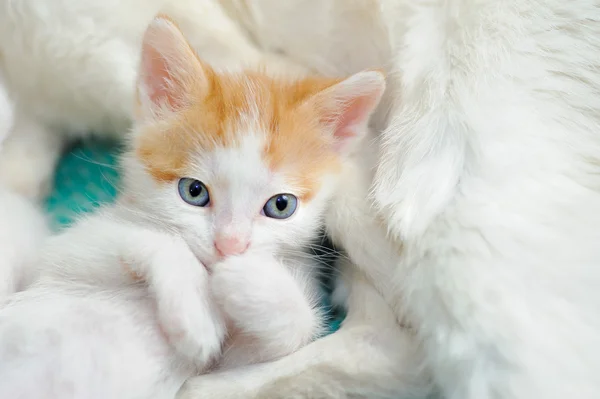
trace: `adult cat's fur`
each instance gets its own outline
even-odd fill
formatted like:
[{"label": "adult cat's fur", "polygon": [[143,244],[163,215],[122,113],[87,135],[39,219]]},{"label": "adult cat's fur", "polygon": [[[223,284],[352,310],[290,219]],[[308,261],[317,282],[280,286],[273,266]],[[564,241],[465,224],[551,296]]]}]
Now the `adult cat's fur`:
[{"label": "adult cat's fur", "polygon": [[[179,398],[399,397],[414,397],[428,392],[428,373],[418,374],[422,365],[432,373],[434,385],[447,399],[599,397],[600,393],[600,294],[600,173],[600,112],[600,6],[591,1],[382,1],[382,19],[389,28],[394,105],[389,125],[382,135],[378,167],[373,183],[377,214],[359,200],[348,205],[349,195],[342,195],[329,224],[331,233],[347,250],[358,268],[349,291],[350,318],[338,333],[310,345],[285,359],[249,370],[205,376],[190,382]],[[331,13],[319,16],[321,24],[266,24],[259,21],[293,19],[294,7],[270,1],[251,4],[257,35],[266,47],[273,42],[302,57],[306,55],[293,38],[301,36],[307,49],[312,37],[324,37],[339,50],[343,42],[358,55],[369,50],[354,46],[353,36],[337,37],[329,31],[349,7],[333,1],[326,2]],[[406,318],[414,328],[415,339],[385,323],[393,314],[397,320]],[[345,188],[365,193],[370,176],[362,180],[353,175]],[[382,308],[382,297],[391,309]]]},{"label": "adult cat's fur", "polygon": [[[0,185],[0,302],[15,292],[28,284],[31,278],[31,265],[43,241],[49,233],[46,221],[41,211],[29,200],[7,188]],[[12,125],[12,104],[5,91],[0,76],[0,149]]]},{"label": "adult cat's fur", "polygon": [[[349,267],[349,316],[341,330],[279,361],[239,371],[198,377],[180,395],[186,398],[394,397],[428,392],[429,375],[447,398],[598,398],[600,381],[595,374],[600,367],[599,265],[600,180],[598,175],[600,78],[599,66],[600,12],[597,1],[521,0],[318,0],[262,1],[222,0],[227,10],[261,48],[285,51],[289,57],[324,73],[353,72],[366,66],[383,65],[390,69],[390,97],[374,122],[381,127],[387,106],[394,104],[388,128],[383,133],[377,173],[373,182],[376,211],[365,200],[372,177],[357,169],[344,188],[355,195],[341,198],[337,212],[331,216],[330,229],[358,267]],[[72,42],[82,34],[55,36],[56,24],[46,33],[65,49],[89,48]],[[128,52],[119,55],[98,53],[98,61],[124,60]],[[38,20],[23,12],[24,21],[32,21],[25,33],[37,32]],[[398,328],[399,318],[408,318],[416,335]],[[195,15],[187,4],[198,29],[213,17]],[[49,15],[57,15],[73,5],[63,0]],[[106,6],[117,16],[132,15],[115,11],[131,1]],[[215,32],[204,37],[204,44],[222,36]],[[83,82],[94,77],[77,68]],[[34,43],[49,49],[41,35]],[[116,115],[119,101],[107,103]],[[60,87],[71,87],[68,79]],[[246,54],[240,48],[234,56]]]}]

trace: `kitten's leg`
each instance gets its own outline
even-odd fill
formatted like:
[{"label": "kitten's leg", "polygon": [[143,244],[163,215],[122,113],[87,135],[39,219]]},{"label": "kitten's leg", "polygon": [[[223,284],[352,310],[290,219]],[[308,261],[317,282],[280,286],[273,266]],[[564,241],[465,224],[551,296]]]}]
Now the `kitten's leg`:
[{"label": "kitten's leg", "polygon": [[225,368],[272,360],[291,353],[310,342],[323,331],[323,323],[318,307],[318,293],[305,292],[295,277],[288,271],[287,266],[269,256],[246,255],[238,257],[231,257],[214,267],[211,283],[212,290],[216,300],[221,306],[225,314],[235,325],[236,332],[223,356],[221,368]]},{"label": "kitten's leg", "polygon": [[178,395],[177,399],[189,399],[218,398],[222,399],[265,398],[271,399],[284,398],[336,398],[363,397],[374,398],[425,397],[432,391],[428,372],[423,366],[424,358],[414,337],[409,331],[400,328],[395,321],[395,316],[387,304],[364,276],[353,270],[349,286],[349,313],[340,330],[333,334],[311,343],[294,353],[276,361],[192,378],[183,386]]},{"label": "kitten's leg", "polygon": [[0,182],[22,195],[35,200],[39,200],[49,193],[52,186],[52,180],[57,162],[63,148],[64,139],[61,134],[52,131],[35,120],[28,117],[17,111],[12,129],[9,135],[0,147]]},{"label": "kitten's leg", "polygon": [[208,272],[191,251],[183,239],[171,235],[144,232],[126,240],[121,253],[122,260],[134,278],[143,278],[148,284],[151,292],[155,298],[160,326],[179,354],[189,359],[202,370],[209,366],[221,350],[221,346],[225,336],[225,324],[218,307],[214,304],[208,283]]},{"label": "kitten's leg", "polygon": [[95,285],[118,286],[145,281],[156,303],[157,320],[167,338],[180,354],[202,368],[220,354],[225,328],[220,312],[211,297],[207,271],[197,259],[183,239],[178,236],[140,227],[111,217],[101,212],[75,225],[58,236],[51,238],[43,253],[45,264],[56,265],[51,269],[41,270],[42,278],[53,278],[52,274],[58,271],[60,280],[66,275],[70,279]]}]

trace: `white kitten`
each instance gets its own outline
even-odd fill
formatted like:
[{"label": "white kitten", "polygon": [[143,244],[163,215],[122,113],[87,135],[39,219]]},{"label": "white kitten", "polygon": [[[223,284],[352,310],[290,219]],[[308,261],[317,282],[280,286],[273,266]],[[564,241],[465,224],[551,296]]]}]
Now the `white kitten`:
[{"label": "white kitten", "polygon": [[279,358],[296,350],[320,335],[323,325],[313,264],[301,251],[318,232],[328,200],[336,187],[340,172],[366,130],[366,123],[384,89],[383,74],[371,70],[343,79],[308,78],[294,81],[275,79],[258,72],[219,74],[199,60],[174,24],[162,16],[154,20],[144,36],[138,87],[139,97],[131,152],[125,156],[125,189],[119,201],[49,240],[39,260],[41,276],[29,289],[19,293],[0,312],[0,398],[160,398],[173,396],[187,377],[211,367],[226,368]]}]

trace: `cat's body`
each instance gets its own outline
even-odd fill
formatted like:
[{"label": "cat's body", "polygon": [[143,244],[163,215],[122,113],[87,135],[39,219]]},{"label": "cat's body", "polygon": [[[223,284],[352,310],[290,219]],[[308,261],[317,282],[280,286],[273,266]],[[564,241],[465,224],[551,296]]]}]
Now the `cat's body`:
[{"label": "cat's body", "polygon": [[47,241],[36,263],[36,282],[13,296],[0,311],[0,397],[30,399],[172,398],[185,380],[197,373],[272,360],[294,352],[321,334],[324,328],[316,260],[303,250],[319,233],[330,195],[334,192],[340,172],[351,162],[348,157],[365,133],[368,120],[386,86],[381,72],[368,71],[343,79],[308,78],[283,80],[258,71],[219,74],[199,60],[175,24],[164,16],[153,20],[143,38],[137,90],[138,94],[131,150],[124,157],[125,186],[117,203],[79,221],[76,225]]},{"label": "cat's body", "polygon": [[0,312],[0,327],[2,338],[0,357],[3,361],[0,377],[0,391],[4,397],[25,398],[88,398],[92,399],[113,398],[171,398],[184,380],[195,373],[193,365],[179,357],[156,326],[155,304],[148,298],[148,289],[144,287],[109,288],[98,286],[82,286],[76,283],[64,284],[42,281],[27,290],[14,295],[9,306]]},{"label": "cat's body", "polygon": [[[209,281],[205,270],[184,240],[163,229],[154,221],[130,215],[140,210],[118,204],[82,221],[63,234],[50,238],[42,251],[41,276],[28,288],[12,296],[9,303],[0,310],[0,395],[9,398],[155,398],[160,399],[173,397],[183,382],[191,376],[209,369],[223,369],[278,357],[291,351],[319,334],[321,322],[317,307],[319,295],[315,261],[309,259],[281,261],[261,255],[232,258],[218,264]],[[243,329],[227,329],[226,324],[246,323],[263,329],[256,340]],[[291,319],[281,312],[291,307],[296,308],[298,317]],[[223,315],[217,309],[217,301],[223,304]]]},{"label": "cat's body", "polygon": [[[598,397],[600,389],[597,376],[599,353],[598,286],[600,195],[597,168],[600,84],[598,73],[599,10],[594,1],[583,1],[403,0],[231,1],[222,2],[260,48],[284,51],[293,59],[324,73],[353,72],[366,66],[382,65],[391,70],[389,97],[375,123],[385,125],[375,178],[362,169],[351,175],[338,194],[336,211],[329,216],[329,227],[337,242],[347,249],[356,266],[348,265],[347,300],[349,315],[341,330],[283,359],[248,369],[199,377],[188,384],[181,398],[371,397],[382,398],[412,397],[429,392],[431,379],[449,399]],[[72,36],[56,39],[60,49],[80,48]],[[188,13],[200,28],[213,18]],[[398,321],[408,319],[414,334],[401,330]],[[365,197],[372,185],[375,189],[376,208]],[[220,36],[217,29],[204,37],[205,44]],[[383,117],[388,105],[394,104],[388,124]],[[37,32],[35,17],[26,32]],[[232,56],[244,58],[245,51],[238,49]],[[92,76],[76,70],[85,82]],[[44,38],[34,42],[44,48]],[[61,14],[60,7],[48,14]]]}]

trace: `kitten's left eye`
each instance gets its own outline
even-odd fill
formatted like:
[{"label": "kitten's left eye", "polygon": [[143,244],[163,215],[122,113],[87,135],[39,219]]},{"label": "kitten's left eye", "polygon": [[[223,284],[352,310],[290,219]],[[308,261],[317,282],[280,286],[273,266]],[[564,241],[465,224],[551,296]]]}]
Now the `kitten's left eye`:
[{"label": "kitten's left eye", "polygon": [[279,194],[270,198],[265,205],[263,209],[264,214],[268,217],[278,219],[287,219],[293,215],[297,207],[297,198],[290,194]]},{"label": "kitten's left eye", "polygon": [[204,184],[201,181],[189,178],[181,178],[178,185],[178,190],[181,197],[188,204],[201,207],[205,207],[209,203],[210,199],[208,190]]}]

